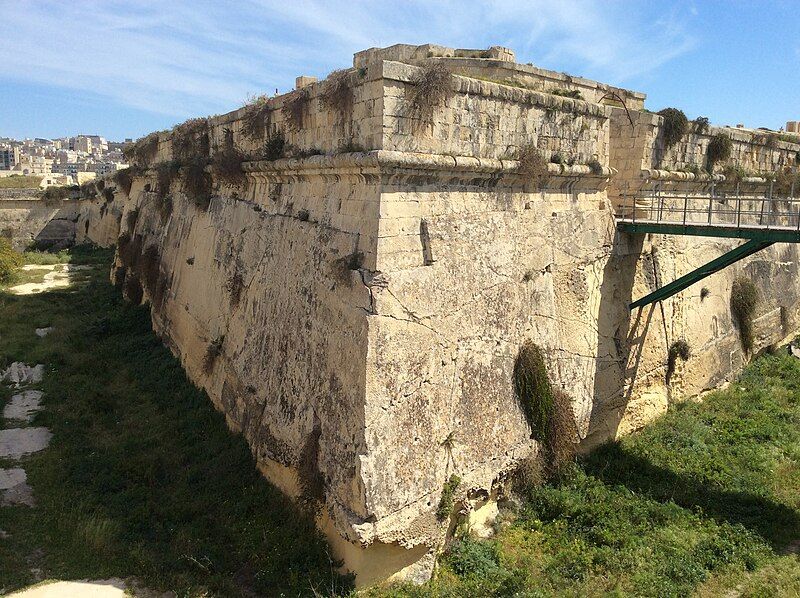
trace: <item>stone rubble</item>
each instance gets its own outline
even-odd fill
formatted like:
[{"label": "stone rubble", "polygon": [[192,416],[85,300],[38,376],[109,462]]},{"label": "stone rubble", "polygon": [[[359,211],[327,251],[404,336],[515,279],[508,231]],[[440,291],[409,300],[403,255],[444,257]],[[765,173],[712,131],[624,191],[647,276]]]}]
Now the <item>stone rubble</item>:
[{"label": "stone rubble", "polygon": [[41,382],[44,372],[44,364],[38,364],[34,366],[30,366],[21,362],[13,362],[0,376],[0,382],[8,382],[18,388],[24,385],[36,384]]}]

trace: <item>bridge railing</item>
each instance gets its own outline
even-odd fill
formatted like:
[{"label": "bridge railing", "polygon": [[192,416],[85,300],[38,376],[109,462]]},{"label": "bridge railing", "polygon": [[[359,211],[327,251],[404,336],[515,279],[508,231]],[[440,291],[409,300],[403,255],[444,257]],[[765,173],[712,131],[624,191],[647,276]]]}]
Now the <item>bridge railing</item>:
[{"label": "bridge railing", "polygon": [[722,189],[712,185],[709,192],[703,194],[682,192],[670,189],[664,191],[657,185],[646,192],[630,196],[623,204],[621,220],[634,223],[665,224],[743,228],[776,229],[791,229],[800,231],[800,198],[795,197],[794,185],[785,196],[774,194],[774,186],[770,183],[765,193],[742,192],[739,185],[732,189]]}]

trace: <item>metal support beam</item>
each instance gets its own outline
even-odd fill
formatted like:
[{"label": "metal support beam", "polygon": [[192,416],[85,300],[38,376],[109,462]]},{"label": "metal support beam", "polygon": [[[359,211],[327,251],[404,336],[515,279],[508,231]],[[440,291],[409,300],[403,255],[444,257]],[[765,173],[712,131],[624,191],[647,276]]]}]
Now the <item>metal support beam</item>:
[{"label": "metal support beam", "polygon": [[617,228],[621,231],[634,234],[648,233],[674,235],[748,239],[771,243],[784,242],[796,243],[800,242],[800,228],[770,228],[763,226],[753,226],[719,225],[671,223],[622,219],[618,219]]},{"label": "metal support beam", "polygon": [[631,310],[668,298],[685,289],[691,285],[731,264],[751,255],[773,244],[773,241],[751,240],[685,275],[638,300],[630,304]]}]

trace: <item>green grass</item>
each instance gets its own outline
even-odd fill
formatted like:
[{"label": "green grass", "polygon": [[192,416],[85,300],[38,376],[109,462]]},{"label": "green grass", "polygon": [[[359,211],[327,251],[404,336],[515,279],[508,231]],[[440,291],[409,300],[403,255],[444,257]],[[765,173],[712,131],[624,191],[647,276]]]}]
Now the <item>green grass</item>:
[{"label": "green grass", "polygon": [[12,175],[7,177],[0,177],[0,189],[38,189],[43,177],[22,175]]},{"label": "green grass", "polygon": [[[77,248],[68,255],[73,264],[101,262],[104,266],[93,270],[87,283],[65,290],[30,296],[13,296],[0,291],[0,365],[13,360],[46,364],[44,409],[33,423],[46,426],[54,433],[50,448],[23,460],[38,503],[37,508],[0,507],[0,528],[10,535],[0,541],[0,593],[32,583],[31,567],[41,568],[45,578],[69,579],[136,578],[145,587],[175,591],[178,596],[309,595],[314,589],[326,595],[347,585],[334,571],[327,546],[309,518],[260,475],[243,439],[230,433],[205,394],[188,382],[179,363],[152,332],[147,309],[126,304],[108,281],[110,252]],[[56,330],[42,340],[35,337],[33,328],[54,325]],[[9,398],[6,387],[0,391],[0,405]]]},{"label": "green grass", "polygon": [[494,540],[478,542],[465,535],[453,543],[442,558],[437,578],[423,587],[397,586],[370,591],[371,596],[723,596],[735,589],[745,596],[800,596],[800,560],[785,550],[800,539],[800,360],[782,355],[759,358],[730,389],[709,395],[703,403],[684,402],[634,436],[604,446],[562,473],[556,482],[528,490],[520,508],[505,512]]}]

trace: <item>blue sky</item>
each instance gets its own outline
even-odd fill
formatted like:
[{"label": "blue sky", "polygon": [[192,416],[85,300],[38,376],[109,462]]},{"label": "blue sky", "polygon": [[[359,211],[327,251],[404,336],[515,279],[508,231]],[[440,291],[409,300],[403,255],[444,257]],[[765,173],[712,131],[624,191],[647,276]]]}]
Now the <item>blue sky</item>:
[{"label": "blue sky", "polygon": [[0,60],[0,137],[53,137],[79,133],[96,133],[115,139],[139,136],[195,116],[227,112],[241,105],[250,95],[291,89],[297,74],[324,76],[333,69],[350,65],[355,50],[398,43],[428,43],[471,48],[505,45],[516,51],[518,61],[603,81],[648,93],[647,107],[655,111],[667,106],[681,107],[690,118],[705,114],[713,123],[776,127],[800,118],[800,1],[761,1],[593,2],[585,0],[409,1],[195,0],[95,0],[0,0],[0,38],[4,54]]}]

